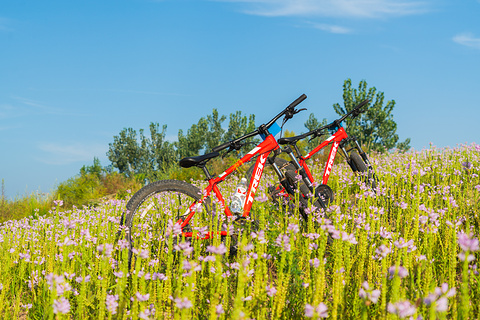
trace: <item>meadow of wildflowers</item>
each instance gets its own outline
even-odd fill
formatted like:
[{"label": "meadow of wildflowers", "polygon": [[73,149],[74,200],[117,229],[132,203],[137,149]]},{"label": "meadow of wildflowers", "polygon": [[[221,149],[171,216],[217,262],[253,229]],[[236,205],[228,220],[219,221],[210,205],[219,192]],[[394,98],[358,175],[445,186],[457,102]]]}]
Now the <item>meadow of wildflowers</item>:
[{"label": "meadow of wildflowers", "polygon": [[[142,246],[135,248],[131,269],[128,265],[128,244],[119,225],[125,202],[112,200],[94,208],[76,208],[64,211],[60,200],[47,217],[31,217],[16,221],[8,221],[0,225],[0,318],[17,319],[300,319],[308,318],[349,319],[476,319],[479,313],[480,285],[478,270],[480,218],[480,146],[473,144],[451,149],[431,149],[403,154],[371,155],[380,183],[376,193],[361,183],[345,165],[335,165],[329,184],[337,195],[327,212],[311,212],[309,222],[302,221],[295,212],[284,212],[285,208],[266,200],[265,189],[260,189],[254,208],[257,223],[244,225],[237,234],[237,255],[230,255],[231,238],[188,241],[178,236],[169,238],[170,245],[157,252],[149,250],[150,239],[147,233]],[[226,194],[231,194],[236,182],[221,185]],[[314,176],[320,177],[324,164],[314,165]]]}]

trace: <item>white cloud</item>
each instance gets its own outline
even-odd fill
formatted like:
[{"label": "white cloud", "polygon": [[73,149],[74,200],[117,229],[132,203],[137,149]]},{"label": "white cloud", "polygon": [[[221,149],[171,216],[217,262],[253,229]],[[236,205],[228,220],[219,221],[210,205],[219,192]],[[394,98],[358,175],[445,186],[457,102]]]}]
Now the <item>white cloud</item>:
[{"label": "white cloud", "polygon": [[104,158],[108,148],[102,144],[88,144],[75,142],[66,144],[67,143],[61,144],[53,142],[47,142],[45,143],[40,143],[37,148],[44,152],[43,156],[37,158],[38,161],[48,164],[57,165],[64,165],[79,162],[92,162],[94,157],[100,158]]},{"label": "white cloud", "polygon": [[480,37],[476,37],[471,33],[463,33],[457,35],[453,37],[453,41],[457,43],[465,46],[472,47],[478,49],[480,49]]},{"label": "white cloud", "polygon": [[399,16],[423,13],[427,12],[429,8],[428,3],[423,1],[407,0],[402,0],[398,1],[394,0],[218,0],[216,1],[243,3],[246,7],[244,12],[250,14],[266,16],[316,16],[339,17],[381,18],[392,16]]},{"label": "white cloud", "polygon": [[317,24],[316,23],[312,24],[313,27],[330,33],[341,34],[347,34],[352,32],[352,30],[341,26],[336,25],[324,24]]}]

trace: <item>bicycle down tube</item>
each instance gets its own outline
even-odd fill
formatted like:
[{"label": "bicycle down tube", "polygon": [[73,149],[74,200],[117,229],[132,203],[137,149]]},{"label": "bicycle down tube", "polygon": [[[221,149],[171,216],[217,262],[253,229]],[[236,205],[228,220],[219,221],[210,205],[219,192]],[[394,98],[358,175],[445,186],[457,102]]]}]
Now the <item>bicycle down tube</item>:
[{"label": "bicycle down tube", "polygon": [[[341,141],[349,137],[343,127],[340,127],[335,133],[324,141],[305,156],[301,157],[302,162],[299,163],[306,168],[308,168],[306,161],[319,151],[331,143],[332,143],[332,147],[331,147],[326,165],[324,171],[322,182],[322,184],[327,184],[339,146]],[[309,169],[305,170],[313,183],[314,181],[313,177],[311,174]],[[346,151],[342,149],[343,153]]]}]

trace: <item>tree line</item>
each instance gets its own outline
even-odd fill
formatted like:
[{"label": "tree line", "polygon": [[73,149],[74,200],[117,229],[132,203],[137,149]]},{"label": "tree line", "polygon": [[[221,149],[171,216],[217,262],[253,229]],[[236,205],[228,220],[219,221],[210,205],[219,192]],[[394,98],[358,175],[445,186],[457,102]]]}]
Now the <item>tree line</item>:
[{"label": "tree line", "polygon": [[143,175],[149,179],[154,179],[169,170],[171,166],[183,157],[199,155],[201,151],[211,150],[215,146],[255,130],[255,115],[251,114],[247,116],[238,111],[230,114],[228,124],[225,129],[223,124],[227,118],[225,115],[220,115],[217,109],[213,109],[212,114],[202,117],[185,132],[180,128],[177,140],[173,142],[166,139],[167,125],[163,125],[161,131],[159,123],[150,123],[148,135],[142,128],[138,132],[131,128],[124,128],[118,135],[114,136],[114,141],[110,143],[107,155],[114,168],[128,176]]}]

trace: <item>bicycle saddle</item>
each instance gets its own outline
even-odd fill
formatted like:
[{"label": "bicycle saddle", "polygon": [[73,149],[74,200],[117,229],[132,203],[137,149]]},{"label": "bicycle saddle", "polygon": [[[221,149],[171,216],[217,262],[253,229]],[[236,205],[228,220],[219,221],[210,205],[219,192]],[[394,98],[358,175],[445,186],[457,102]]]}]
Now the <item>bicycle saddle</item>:
[{"label": "bicycle saddle", "polygon": [[194,166],[197,166],[202,164],[208,160],[215,157],[219,156],[219,152],[213,152],[203,155],[199,156],[187,157],[184,158],[179,161],[179,165],[182,167],[187,168]]}]

